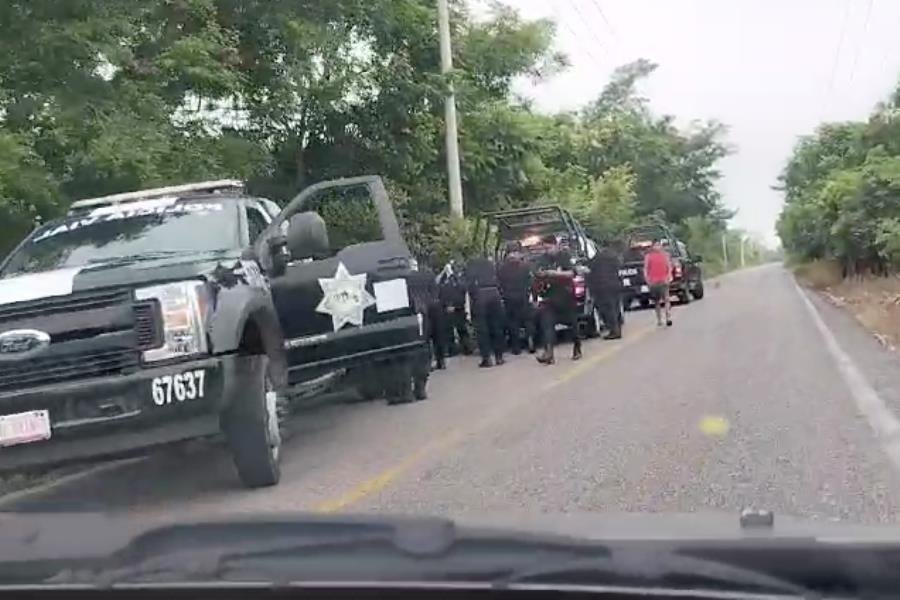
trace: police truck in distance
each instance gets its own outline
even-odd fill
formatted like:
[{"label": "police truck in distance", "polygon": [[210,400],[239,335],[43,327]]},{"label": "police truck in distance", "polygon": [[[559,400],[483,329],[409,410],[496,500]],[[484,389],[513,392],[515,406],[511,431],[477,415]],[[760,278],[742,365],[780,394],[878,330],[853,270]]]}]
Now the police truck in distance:
[{"label": "police truck in distance", "polygon": [[140,191],[75,202],[66,217],[41,226],[19,244],[0,265],[0,469],[5,470],[117,454],[189,439],[224,434],[242,482],[250,488],[278,483],[282,430],[292,392],[328,377],[334,379],[379,367],[386,393],[405,399],[410,394],[413,361],[427,360],[427,346],[407,295],[406,279],[414,265],[379,177],[363,177],[321,183],[302,192],[283,211],[275,202],[247,194],[241,181],[223,180]]},{"label": "police truck in distance", "polygon": [[643,276],[644,256],[655,241],[660,241],[665,251],[669,253],[672,263],[672,280],[670,286],[670,294],[677,297],[682,304],[687,304],[693,299],[701,300],[704,296],[704,286],[701,267],[702,257],[690,253],[684,243],[676,238],[669,228],[661,222],[655,224],[635,226],[625,232],[626,249],[619,275],[622,282],[624,308],[628,310],[635,301],[645,308],[651,305],[650,289]]}]

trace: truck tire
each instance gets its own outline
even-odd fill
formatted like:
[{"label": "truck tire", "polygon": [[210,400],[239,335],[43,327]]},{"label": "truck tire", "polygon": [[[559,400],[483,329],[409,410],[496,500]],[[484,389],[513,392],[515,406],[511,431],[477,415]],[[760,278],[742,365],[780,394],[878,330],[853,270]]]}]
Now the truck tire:
[{"label": "truck tire", "polygon": [[703,298],[705,293],[704,289],[704,285],[702,281],[698,281],[692,293],[694,299],[699,300]]},{"label": "truck tire", "polygon": [[413,386],[412,393],[414,400],[419,401],[428,399],[427,386],[429,376],[428,372],[423,374],[414,375],[413,380]]},{"label": "truck tire", "polygon": [[359,368],[353,375],[356,381],[354,386],[359,396],[361,401],[367,402],[376,400],[385,396],[385,386],[379,371],[379,365],[375,365],[374,367],[370,366]]},{"label": "truck tire", "polygon": [[283,393],[274,389],[268,371],[268,356],[246,357],[249,362],[263,361],[263,368],[254,368],[247,374],[248,378],[257,380],[245,384],[247,397],[226,409],[222,416],[222,428],[227,440],[239,478],[246,487],[255,488],[276,485],[280,479],[280,468],[279,464],[282,434],[282,415],[286,414],[286,400]]},{"label": "truck tire", "polygon": [[412,366],[408,363],[404,362],[390,367],[385,367],[391,370],[385,374],[385,393],[388,405],[393,405],[410,403],[414,400],[413,387],[413,371]]},{"label": "truck tire", "polygon": [[366,402],[375,400],[384,397],[384,388],[379,381],[367,381],[356,386],[357,391],[361,399]]}]

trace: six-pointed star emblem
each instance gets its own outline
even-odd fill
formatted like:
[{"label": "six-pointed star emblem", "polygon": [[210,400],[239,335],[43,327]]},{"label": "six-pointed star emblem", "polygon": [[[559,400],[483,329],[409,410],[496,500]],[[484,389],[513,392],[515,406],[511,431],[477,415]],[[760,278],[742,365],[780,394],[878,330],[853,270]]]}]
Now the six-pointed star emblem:
[{"label": "six-pointed star emblem", "polygon": [[338,263],[334,278],[322,278],[318,280],[323,292],[323,297],[316,308],[317,312],[328,314],[332,317],[334,331],[338,331],[347,323],[359,326],[363,324],[364,310],[375,303],[375,299],[365,290],[366,280],[366,274],[351,275],[343,263]]}]

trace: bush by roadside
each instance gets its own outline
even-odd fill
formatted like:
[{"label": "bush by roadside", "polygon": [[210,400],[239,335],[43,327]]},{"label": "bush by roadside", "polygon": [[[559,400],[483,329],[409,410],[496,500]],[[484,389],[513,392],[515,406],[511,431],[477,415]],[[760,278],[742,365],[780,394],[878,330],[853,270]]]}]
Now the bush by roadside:
[{"label": "bush by roadside", "polygon": [[793,268],[794,273],[798,281],[803,285],[818,290],[823,290],[841,283],[843,278],[841,265],[837,261],[825,260],[816,260],[788,266]]}]

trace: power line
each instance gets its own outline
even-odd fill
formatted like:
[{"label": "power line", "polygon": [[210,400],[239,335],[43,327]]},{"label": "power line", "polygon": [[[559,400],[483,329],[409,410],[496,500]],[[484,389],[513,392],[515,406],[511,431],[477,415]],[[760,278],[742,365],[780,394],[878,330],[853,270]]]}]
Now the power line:
[{"label": "power line", "polygon": [[581,19],[583,23],[590,33],[597,41],[603,47],[605,44],[604,40],[597,34],[596,30],[590,27],[590,21],[575,0],[569,0],[569,3],[578,14]]},{"label": "power line", "polygon": [[856,47],[851,67],[850,82],[852,83],[854,79],[858,60],[865,35],[868,28],[873,2],[873,0],[868,0],[866,12],[862,32]]},{"label": "power line", "polygon": [[616,30],[613,26],[610,20],[608,19],[599,2],[599,0],[592,0],[593,7],[594,6],[609,30],[614,37],[618,37]]},{"label": "power line", "polygon": [[837,69],[839,62],[844,40],[849,10],[849,0],[845,0],[844,8],[839,37],[829,79],[829,83],[823,101],[823,111],[827,111],[834,86]]},{"label": "power line", "polygon": [[582,47],[593,62],[600,68],[601,62],[591,49],[590,44],[584,45],[582,37],[564,18],[558,7],[555,3],[551,5],[557,21],[565,27],[572,35],[574,40]]}]

